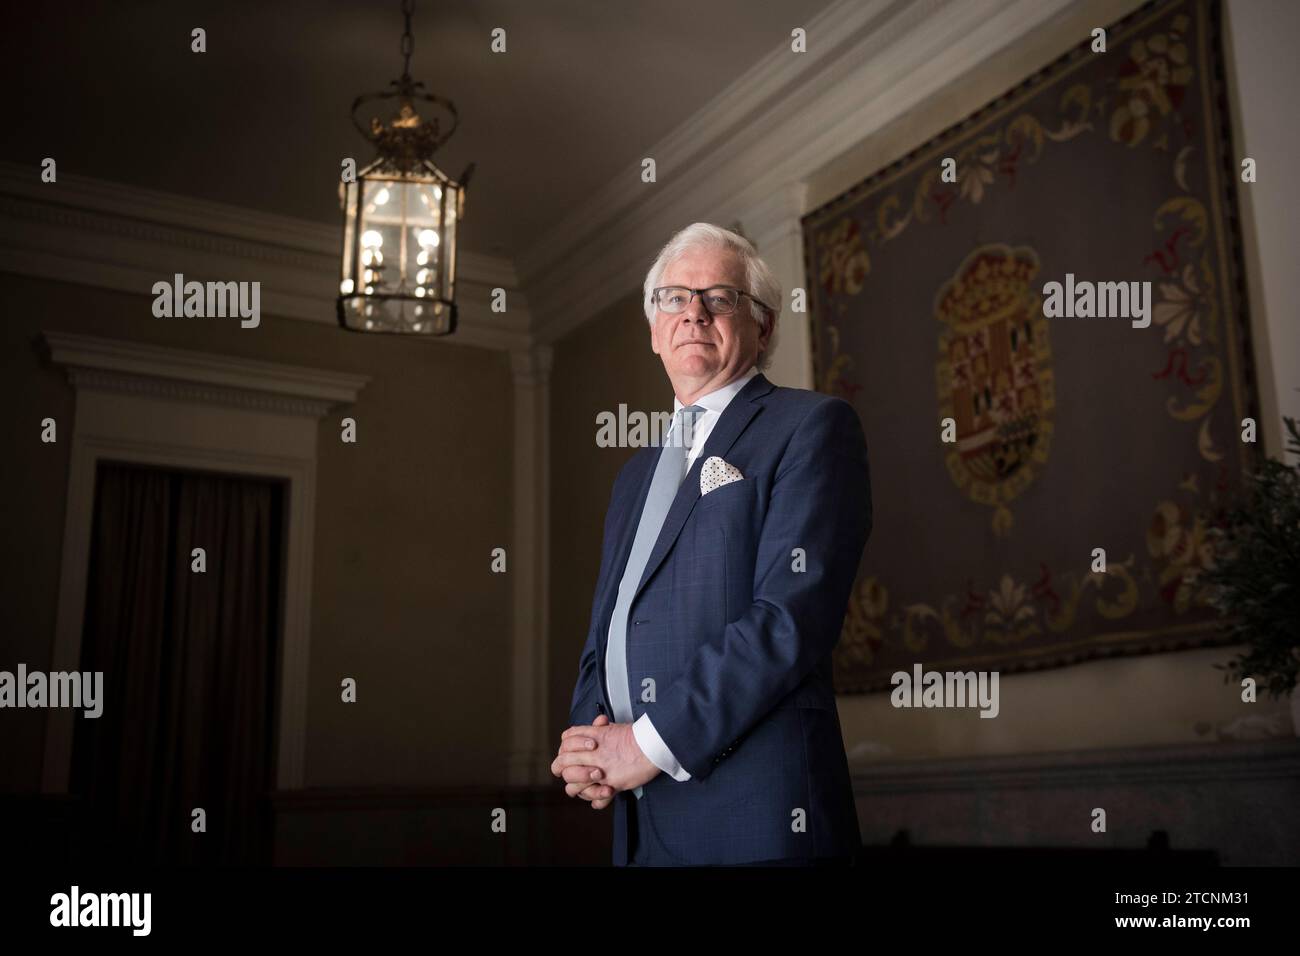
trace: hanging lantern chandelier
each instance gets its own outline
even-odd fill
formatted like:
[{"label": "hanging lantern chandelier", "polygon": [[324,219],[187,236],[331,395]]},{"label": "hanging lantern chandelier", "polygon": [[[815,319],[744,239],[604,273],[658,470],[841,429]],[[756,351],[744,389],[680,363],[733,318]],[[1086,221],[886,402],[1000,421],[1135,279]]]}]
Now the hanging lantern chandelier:
[{"label": "hanging lantern chandelier", "polygon": [[[456,182],[432,163],[431,155],[449,139],[458,125],[458,114],[452,101],[424,92],[424,83],[412,81],[409,68],[413,44],[411,29],[413,0],[402,0],[405,28],[401,42],[404,71],[385,91],[360,95],[352,102],[352,122],[359,132],[376,146],[379,156],[355,174],[355,180],[340,183],[340,198],[345,218],[341,276],[337,309],[339,324],[348,330],[438,336],[455,332],[458,311],[454,299],[459,225],[463,217],[465,189],[474,167],[472,163]],[[396,109],[385,121],[373,116],[367,126],[358,121],[357,111],[363,104],[390,100]],[[417,103],[443,108],[450,116],[450,126],[442,133],[438,120],[428,120],[417,112]]]}]

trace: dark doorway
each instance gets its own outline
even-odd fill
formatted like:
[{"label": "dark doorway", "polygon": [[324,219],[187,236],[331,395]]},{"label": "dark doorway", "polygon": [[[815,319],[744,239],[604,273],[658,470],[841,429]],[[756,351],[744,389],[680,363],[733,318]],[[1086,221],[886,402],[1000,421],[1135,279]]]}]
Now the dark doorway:
[{"label": "dark doorway", "polygon": [[[82,806],[83,859],[165,865],[256,865],[270,862],[269,794],[274,780],[276,706],[282,609],[284,484],[279,481],[103,462],[97,470],[92,542],[83,635],[82,671],[103,671],[103,714],[97,719],[77,718],[71,785]],[[204,811],[206,832],[194,832],[197,809]],[[196,570],[196,548],[204,550],[205,571]]]}]

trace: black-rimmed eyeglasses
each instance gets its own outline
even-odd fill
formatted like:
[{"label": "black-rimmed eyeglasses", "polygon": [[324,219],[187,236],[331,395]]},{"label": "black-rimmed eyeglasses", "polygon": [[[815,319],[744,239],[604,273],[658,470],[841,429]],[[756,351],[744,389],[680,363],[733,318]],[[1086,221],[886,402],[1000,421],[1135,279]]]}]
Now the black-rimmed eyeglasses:
[{"label": "black-rimmed eyeglasses", "polygon": [[696,295],[700,295],[705,308],[711,315],[729,314],[734,312],[741,296],[746,296],[770,313],[775,311],[751,294],[743,290],[727,286],[715,286],[703,289],[693,289],[677,286],[658,287],[652,290],[652,300],[658,309],[669,314],[679,314],[685,310]]}]

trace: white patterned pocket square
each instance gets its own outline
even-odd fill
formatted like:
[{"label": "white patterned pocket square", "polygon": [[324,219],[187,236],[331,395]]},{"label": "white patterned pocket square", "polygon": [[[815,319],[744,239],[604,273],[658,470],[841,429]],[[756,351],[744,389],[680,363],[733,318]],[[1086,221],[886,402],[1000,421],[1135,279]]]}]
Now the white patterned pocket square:
[{"label": "white patterned pocket square", "polygon": [[743,475],[736,467],[726,462],[720,457],[714,456],[705,460],[700,473],[700,494],[703,496],[720,487],[733,482],[743,480]]}]

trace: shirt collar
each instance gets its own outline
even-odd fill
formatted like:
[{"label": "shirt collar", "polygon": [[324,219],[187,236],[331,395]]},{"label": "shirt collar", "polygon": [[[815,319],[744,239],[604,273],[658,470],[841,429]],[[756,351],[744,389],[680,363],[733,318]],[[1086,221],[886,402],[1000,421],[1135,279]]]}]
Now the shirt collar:
[{"label": "shirt collar", "polygon": [[[693,404],[709,411],[721,413],[735,396],[758,372],[756,365],[739,378],[724,386],[695,400]],[[674,396],[674,416],[684,407],[680,400]]]}]

